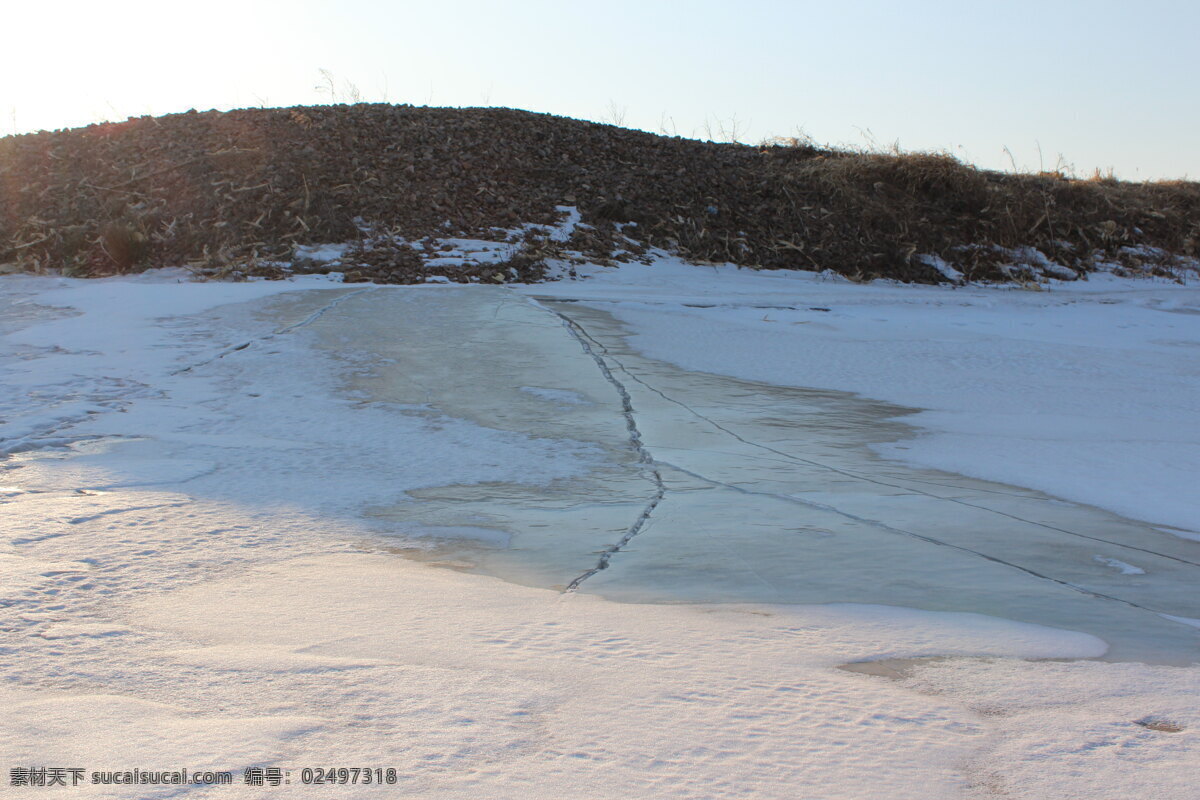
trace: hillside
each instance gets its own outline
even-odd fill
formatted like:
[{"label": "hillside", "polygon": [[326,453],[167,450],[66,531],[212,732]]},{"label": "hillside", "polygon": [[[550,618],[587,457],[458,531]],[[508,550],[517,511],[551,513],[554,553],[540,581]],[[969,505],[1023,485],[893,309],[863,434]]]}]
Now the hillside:
[{"label": "hillside", "polygon": [[[283,274],[300,244],[358,241],[349,262],[337,265],[355,280],[418,281],[429,271],[410,244],[434,237],[500,238],[525,223],[553,224],[560,206],[578,207],[583,223],[564,244],[547,242],[532,232],[510,250],[505,279],[535,280],[542,276],[542,257],[567,249],[598,259],[652,245],[703,261],[726,261],[753,268],[831,269],[854,278],[891,277],[911,281],[1061,277],[1105,267],[1170,272],[1200,256],[1200,184],[1193,182],[1136,183],[981,171],[941,155],[849,153],[796,144],[754,146],[700,142],[522,111],[499,109],[446,109],[366,104],[183,114],[0,138],[0,268],[93,276],[180,264],[216,274]],[[479,279],[481,272],[463,268],[451,279]]]}]

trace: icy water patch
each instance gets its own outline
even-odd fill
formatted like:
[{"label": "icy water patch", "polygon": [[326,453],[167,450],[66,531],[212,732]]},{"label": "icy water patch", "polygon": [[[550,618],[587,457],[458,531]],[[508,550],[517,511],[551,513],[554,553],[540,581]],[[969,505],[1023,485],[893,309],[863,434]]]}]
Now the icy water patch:
[{"label": "icy water patch", "polygon": [[1037,492],[883,461],[869,447],[911,435],[899,418],[911,410],[838,392],[785,388],[685,370],[638,355],[626,345],[624,329],[606,312],[571,303],[544,301],[540,306],[501,289],[475,287],[421,292],[374,292],[346,302],[355,325],[328,328],[320,345],[333,352],[372,352],[371,363],[351,378],[351,389],[369,403],[396,404],[546,440],[584,443],[598,454],[590,473],[542,485],[498,483],[447,486],[409,491],[402,502],[368,512],[380,527],[406,540],[464,529],[488,534],[419,548],[422,560],[446,562],[528,585],[594,593],[626,602],[862,603],[983,614],[1095,634],[1110,643],[1109,659],[1192,664],[1200,655],[1198,631],[1172,618],[1200,618],[1200,601],[1193,590],[1200,566],[1195,544],[1143,524]]}]

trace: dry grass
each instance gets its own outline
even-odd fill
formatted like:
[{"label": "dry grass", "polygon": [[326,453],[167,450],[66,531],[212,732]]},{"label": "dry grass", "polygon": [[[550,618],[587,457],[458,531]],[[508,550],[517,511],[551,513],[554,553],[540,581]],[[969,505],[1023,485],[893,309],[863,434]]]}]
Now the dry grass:
[{"label": "dry grass", "polygon": [[[289,258],[295,244],[359,239],[364,224],[415,240],[431,236],[485,235],[526,222],[553,223],[556,205],[576,205],[589,225],[574,244],[598,259],[611,253],[616,222],[636,222],[638,238],[699,260],[728,261],[747,267],[829,269],[857,278],[890,277],[918,282],[942,279],[919,255],[935,254],[977,280],[1003,277],[1013,250],[1032,247],[1059,263],[1085,273],[1101,260],[1144,269],[1171,269],[1181,257],[1200,256],[1200,184],[1192,182],[1126,183],[1104,175],[1080,181],[1057,174],[1025,175],[980,171],[945,155],[857,153],[822,149],[803,139],[756,146],[697,142],[527,112],[493,109],[428,109],[380,104],[192,113],[0,139],[0,260],[30,270],[93,276],[179,263],[215,272]],[[411,254],[366,247],[359,279],[418,280]],[[536,278],[536,266],[520,264],[522,276]]]}]

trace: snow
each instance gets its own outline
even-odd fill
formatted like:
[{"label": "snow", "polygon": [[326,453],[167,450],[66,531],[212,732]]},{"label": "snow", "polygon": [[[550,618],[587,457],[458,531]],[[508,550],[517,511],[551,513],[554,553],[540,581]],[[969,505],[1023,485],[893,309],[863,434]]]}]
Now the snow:
[{"label": "snow", "polygon": [[[464,268],[506,262],[520,249],[519,239],[530,233],[539,234],[556,243],[567,243],[581,223],[581,213],[573,206],[559,205],[555,209],[561,218],[556,224],[544,225],[530,223],[511,229],[492,229],[493,239],[478,239],[449,236],[412,241],[400,236],[379,233],[370,226],[360,225],[361,232],[369,237],[367,242],[385,240],[412,248],[427,268],[440,268],[451,274]],[[355,251],[356,243],[323,243],[294,247],[293,263],[304,268],[316,265],[327,269],[333,266],[349,266],[345,259]],[[571,274],[570,260],[550,259],[551,273]],[[427,283],[453,283],[449,275],[430,275],[423,280]],[[579,259],[579,253],[567,251],[563,254],[569,259]],[[329,277],[341,278],[341,273],[328,273]],[[292,265],[286,263],[281,265],[290,270]]]},{"label": "snow", "polygon": [[934,254],[927,254],[918,256],[919,260],[935,269],[944,277],[952,283],[961,283],[964,279],[964,274],[958,270],[954,268],[941,257]]},{"label": "snow", "polygon": [[[797,563],[787,553],[754,548],[784,524],[828,558],[806,565],[824,593],[857,560],[900,572],[910,540],[862,522],[878,511],[897,527],[937,513],[939,500],[907,490],[929,474],[906,467],[869,498],[800,469],[787,426],[767,440],[766,423],[732,402],[747,386],[686,370],[755,374],[784,385],[849,389],[963,420],[979,406],[967,466],[1001,481],[1007,444],[1052,426],[1067,432],[1013,483],[1051,491],[1047,475],[1101,451],[1103,421],[1136,436],[1176,429],[1142,450],[1141,473],[1108,483],[1101,507],[1127,503],[1141,519],[1196,530],[1188,494],[1161,511],[1137,493],[1156,480],[1171,488],[1188,468],[1188,345],[1195,337],[1192,290],[1122,282],[1042,293],[856,285],[805,274],[762,275],[661,262],[522,291],[588,298],[591,305],[532,303],[503,287],[344,287],[317,277],[235,284],[193,283],[179,271],[100,281],[21,276],[0,277],[0,448],[0,646],[4,650],[0,752],[4,765],[213,770],[275,765],[292,770],[289,795],[329,794],[297,783],[302,766],[395,766],[398,793],[432,797],[970,797],[1193,796],[1200,727],[1195,708],[1198,668],[1121,661],[1100,632],[1031,621],[1048,588],[943,548],[926,551],[923,577],[1010,590],[1013,617],[956,608],[913,608],[898,602],[761,602]],[[1081,542],[1068,569],[1154,604],[1189,573],[1165,555],[1130,555],[1114,528],[1110,543]],[[661,469],[667,489],[660,516],[581,591],[564,594],[547,576],[577,574],[644,507],[650,466]],[[929,412],[902,417],[928,431],[875,444],[879,454],[941,469],[964,434]],[[779,389],[767,410],[820,402],[862,417],[815,443],[820,459],[855,458],[857,435],[885,406]],[[633,601],[639,564],[687,563],[714,542],[713,570],[660,587],[681,592],[675,603]],[[1085,396],[1084,421],[1067,430],[1071,412],[1031,427],[1005,414],[1009,403],[1035,408],[1056,393],[1058,407]],[[84,786],[78,797],[177,797],[177,787]],[[1145,636],[1194,636],[1187,614],[1166,614]],[[743,435],[742,444],[681,413],[674,397]],[[1034,497],[1051,523],[1091,512]],[[838,668],[862,661],[890,665],[898,680]],[[1061,355],[1025,386],[1007,384],[1054,351]],[[1059,587],[1064,613],[1086,615],[1090,603]],[[981,486],[964,479],[941,494],[975,499]],[[627,354],[599,308],[628,324]],[[591,357],[558,311],[595,337]],[[375,787],[339,786],[339,797],[379,797]],[[695,602],[714,587],[742,598],[729,602]],[[227,788],[188,787],[189,797],[224,797]],[[1180,727],[1168,733],[1138,723],[1152,718]],[[1159,380],[1156,393],[1119,380]],[[1164,533],[1185,556],[1193,541]],[[1110,373],[1096,366],[1105,353],[1120,363]],[[653,465],[629,445],[635,432]]]},{"label": "snow", "polygon": [[350,245],[345,243],[337,244],[328,244],[298,245],[295,249],[294,256],[297,261],[306,261],[324,263],[338,261],[344,257]]},{"label": "snow", "polygon": [[550,402],[561,405],[574,405],[585,404],[589,402],[578,393],[568,389],[522,386],[520,391]]},{"label": "snow", "polygon": [[[1033,663],[1010,660],[937,660],[918,666],[906,682],[916,691],[929,692],[946,701],[963,701],[979,713],[1004,720],[987,756],[973,759],[972,769],[979,782],[998,794],[1004,792],[1019,797],[1138,797],[1160,792],[1167,796],[1196,797],[1196,785],[1186,777],[1195,765],[1195,733],[1200,722],[1195,699],[1200,690],[1200,672],[1167,668],[1150,668],[1143,665],[1101,665],[1093,662]],[[1159,719],[1184,728],[1175,733],[1150,730],[1139,723]],[[1063,793],[1063,775],[1070,775],[1071,792]]]},{"label": "snow", "polygon": [[562,221],[552,229],[549,235],[551,240],[559,242],[567,242],[581,222],[582,216],[576,207],[572,206],[557,206],[556,209],[564,217]]},{"label": "snow", "polygon": [[1145,570],[1114,558],[1109,558],[1098,555],[1094,557],[1096,561],[1117,570],[1122,574],[1129,575],[1138,575],[1145,574]]}]

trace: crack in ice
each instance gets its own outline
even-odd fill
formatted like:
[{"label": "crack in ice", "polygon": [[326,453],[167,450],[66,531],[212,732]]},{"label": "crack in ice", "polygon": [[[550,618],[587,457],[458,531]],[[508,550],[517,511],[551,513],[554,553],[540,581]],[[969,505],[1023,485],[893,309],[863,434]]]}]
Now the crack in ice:
[{"label": "crack in ice", "polygon": [[746,495],[767,497],[840,516],[887,532],[912,538],[934,545],[948,548],[984,559],[1019,571],[1036,578],[1054,583],[1083,594],[1100,599],[1116,602],[1161,616],[1162,612],[1123,598],[1088,589],[983,552],[912,531],[890,525],[881,521],[857,515],[833,506],[784,494],[750,489],[734,484],[720,481],[665,461],[657,461],[662,465],[699,480]]},{"label": "crack in ice", "polygon": [[248,340],[236,345],[227,348],[207,359],[170,372],[172,376],[183,374],[211,363],[235,352],[241,351],[246,349],[256,342],[263,342],[268,341],[278,336],[311,324],[333,308],[345,301],[372,290],[377,287],[369,287],[341,295],[312,313],[304,320],[279,328],[268,334]]},{"label": "crack in ice", "polygon": [[596,565],[577,576],[566,587],[565,592],[574,593],[584,581],[608,567],[611,557],[627,546],[632,539],[642,532],[655,509],[665,496],[666,488],[654,459],[644,445],[637,424],[630,394],[624,384],[616,378],[602,356],[591,347],[589,340],[594,341],[580,325],[565,314],[538,304],[542,308],[557,316],[570,335],[579,343],[585,354],[593,359],[603,376],[616,390],[619,395],[631,447],[637,454],[640,462],[647,466],[643,473],[648,474],[655,488],[654,494],[620,540],[601,551]]},{"label": "crack in ice", "polygon": [[608,361],[632,380],[666,400],[680,407],[741,443],[783,457],[789,461],[831,471],[844,476],[891,488],[904,489],[933,499],[946,501],[992,513],[1017,521],[1065,534],[1141,552],[1193,566],[1200,565],[1182,558],[1061,528],[954,498],[944,497],[912,487],[898,485],[794,455],[747,439],[681,401],[669,396],[635,374],[602,343],[575,320],[552,308],[546,308],[558,317],[588,355],[596,362],[604,376],[618,391],[633,445],[645,463],[652,465],[657,493],[620,542],[604,551],[597,566],[578,577],[567,588],[572,592],[580,583],[608,566],[608,560],[642,530],[651,513],[665,494],[666,489],[658,467],[667,467],[716,487],[721,487],[747,495],[773,498],[785,502],[829,513],[894,534],[912,538],[935,546],[944,547],[1022,572],[1034,578],[1056,584],[1075,592],[1161,615],[1157,610],[1130,600],[1083,587],[990,554],[855,514],[833,506],[785,494],[752,489],[718,480],[651,456],[642,443],[628,389],[613,373]]},{"label": "crack in ice", "polygon": [[1183,558],[1130,544],[1078,532],[1030,519],[954,497],[945,497],[910,486],[892,483],[799,456],[747,439],[730,429],[645,381],[635,374],[602,343],[597,340],[581,326],[575,323],[581,333],[603,352],[604,357],[609,359],[631,379],[665,400],[678,406],[739,442],[780,456],[790,461],[834,472],[843,476],[881,486],[912,492],[928,498],[956,504],[1004,517],[1015,521],[1072,536],[1148,554],[1191,566],[1200,567],[1200,563]]}]

